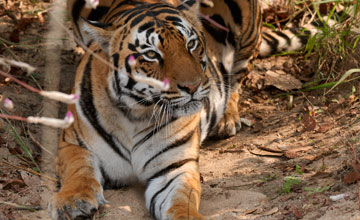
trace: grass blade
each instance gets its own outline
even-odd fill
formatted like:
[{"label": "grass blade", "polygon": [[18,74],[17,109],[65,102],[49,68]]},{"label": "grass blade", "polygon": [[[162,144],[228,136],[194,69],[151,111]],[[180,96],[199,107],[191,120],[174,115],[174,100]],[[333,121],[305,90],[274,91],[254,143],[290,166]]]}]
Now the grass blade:
[{"label": "grass blade", "polygon": [[328,90],[325,94],[327,94],[331,91],[337,86],[342,83],[352,74],[356,72],[360,72],[360,69],[351,69],[347,71],[340,79],[340,80],[335,83],[332,88]]}]

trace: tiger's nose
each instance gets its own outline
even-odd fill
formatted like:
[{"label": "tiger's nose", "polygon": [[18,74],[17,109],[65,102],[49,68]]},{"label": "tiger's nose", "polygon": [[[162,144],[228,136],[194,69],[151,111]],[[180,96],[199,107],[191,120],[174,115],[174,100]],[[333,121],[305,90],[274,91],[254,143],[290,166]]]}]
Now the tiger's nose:
[{"label": "tiger's nose", "polygon": [[200,82],[201,81],[197,82],[191,85],[192,84],[178,84],[178,88],[190,94],[194,94],[200,85],[202,83]]}]

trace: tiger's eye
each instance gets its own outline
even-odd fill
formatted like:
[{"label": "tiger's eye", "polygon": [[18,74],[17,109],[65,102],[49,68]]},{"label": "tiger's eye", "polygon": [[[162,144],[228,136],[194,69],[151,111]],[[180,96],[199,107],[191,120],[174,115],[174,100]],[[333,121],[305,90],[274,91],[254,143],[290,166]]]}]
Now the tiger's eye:
[{"label": "tiger's eye", "polygon": [[153,59],[157,57],[157,53],[154,51],[151,50],[145,53],[145,54],[148,58]]},{"label": "tiger's eye", "polygon": [[189,40],[187,47],[189,48],[187,49],[192,49],[195,45],[195,40],[191,40],[190,42]]}]

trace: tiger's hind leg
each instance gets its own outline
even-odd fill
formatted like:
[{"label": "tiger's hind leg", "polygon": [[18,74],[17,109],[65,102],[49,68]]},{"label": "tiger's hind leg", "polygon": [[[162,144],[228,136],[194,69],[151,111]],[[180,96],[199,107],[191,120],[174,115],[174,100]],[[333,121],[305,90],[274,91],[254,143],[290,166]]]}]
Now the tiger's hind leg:
[{"label": "tiger's hind leg", "polygon": [[166,220],[201,220],[205,219],[198,211],[200,200],[201,189],[200,180],[200,175],[198,171],[198,161],[190,161],[179,168],[166,174],[151,178],[148,184],[145,194],[147,207],[152,215],[157,219]]},{"label": "tiger's hind leg", "polygon": [[57,171],[61,178],[61,188],[59,192],[55,194],[49,207],[52,219],[64,220],[73,219],[80,217],[92,217],[100,205],[105,203],[105,200],[103,196],[102,187],[95,174],[95,168],[91,161],[93,160],[91,152],[82,147],[70,144],[67,144],[59,147],[57,159]]}]

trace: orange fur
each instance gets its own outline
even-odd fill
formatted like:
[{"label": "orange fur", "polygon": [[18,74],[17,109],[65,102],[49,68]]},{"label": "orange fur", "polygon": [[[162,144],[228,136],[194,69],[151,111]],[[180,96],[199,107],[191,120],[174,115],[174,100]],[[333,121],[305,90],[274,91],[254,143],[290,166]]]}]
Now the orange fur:
[{"label": "orange fur", "polygon": [[200,181],[200,177],[198,173],[192,173],[192,176],[186,176],[187,180],[184,180],[185,183],[182,188],[178,189],[175,196],[172,201],[172,206],[168,209],[167,214],[172,217],[172,219],[180,220],[184,220],[188,219],[197,220],[205,219],[198,211],[199,206],[200,202],[201,188]]},{"label": "orange fur", "polygon": [[53,209],[62,209],[67,206],[74,208],[76,206],[75,201],[86,201],[96,208],[99,206],[96,196],[100,193],[101,189],[99,184],[94,175],[94,169],[91,163],[90,153],[85,149],[78,146],[69,144],[67,145],[63,143],[63,144],[59,146],[58,154],[56,162],[58,174],[61,176],[61,189],[54,197],[54,201],[57,202],[53,204]]}]

